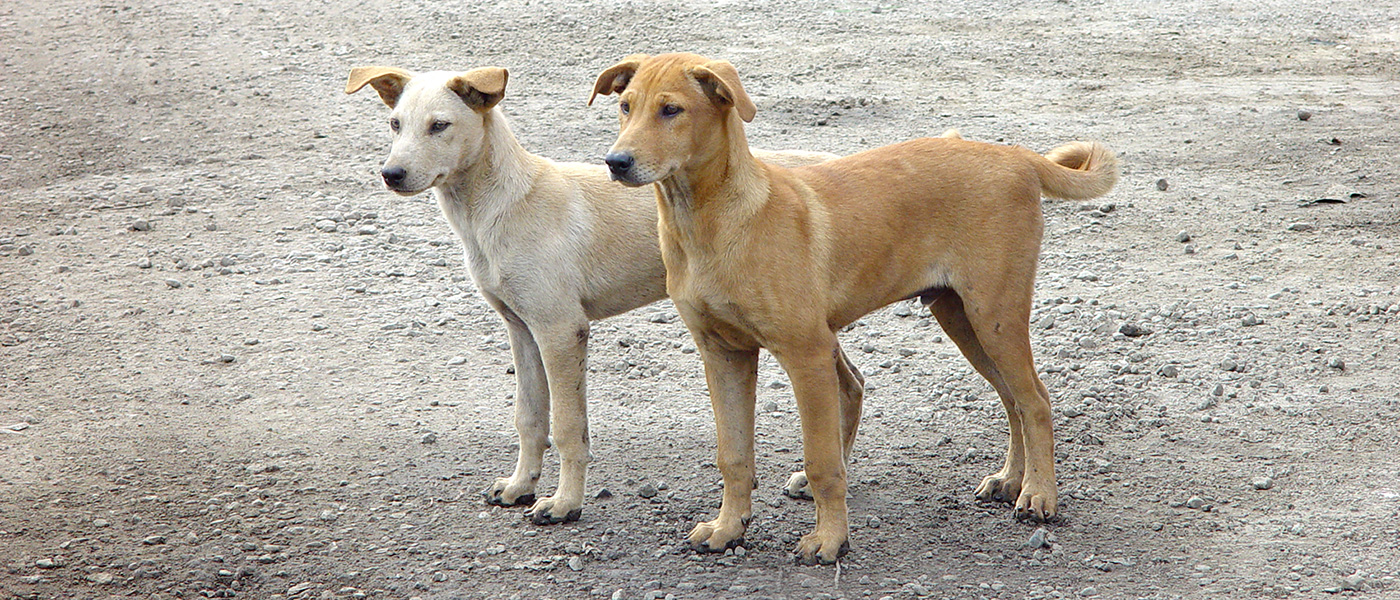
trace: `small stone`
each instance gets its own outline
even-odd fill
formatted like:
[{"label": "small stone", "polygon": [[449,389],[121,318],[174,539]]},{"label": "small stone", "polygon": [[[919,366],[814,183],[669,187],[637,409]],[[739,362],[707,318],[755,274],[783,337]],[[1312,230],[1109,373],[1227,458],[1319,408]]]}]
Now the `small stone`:
[{"label": "small stone", "polygon": [[142,219],[138,219],[129,224],[128,228],[133,231],[150,231],[150,225],[148,221]]},{"label": "small stone", "polygon": [[1328,361],[1327,366],[1334,369],[1341,370],[1345,370],[1345,363],[1342,358],[1337,357],[1333,357]]},{"label": "small stone", "polygon": [[1197,496],[1191,496],[1186,502],[1184,506],[1190,509],[1200,509],[1205,505],[1205,501],[1201,497]]},{"label": "small stone", "polygon": [[1167,364],[1160,368],[1159,372],[1163,377],[1170,378],[1176,378],[1180,373],[1180,369],[1177,365],[1171,364]]},{"label": "small stone", "polygon": [[1177,242],[1182,243],[1190,242],[1193,238],[1191,234],[1186,230],[1182,230],[1177,234],[1175,238]]},{"label": "small stone", "polygon": [[573,571],[577,572],[583,570],[583,561],[581,557],[577,556],[572,556],[574,557],[569,558],[567,562],[569,568]]},{"label": "small stone", "polygon": [[98,518],[92,521],[93,526],[97,527],[102,528],[110,526],[110,522],[104,519]]},{"label": "small stone", "polygon": [[1160,191],[1166,191],[1169,186],[1168,181],[1164,178],[1160,178],[1155,182],[1156,188]]},{"label": "small stone", "polygon": [[1098,275],[1090,271],[1086,271],[1082,271],[1075,275],[1074,274],[1074,278],[1079,280],[1092,282],[1094,281],[1098,281],[1099,279]]},{"label": "small stone", "polygon": [[1218,397],[1223,396],[1224,392],[1224,388],[1223,384],[1218,383],[1212,390],[1211,395]]},{"label": "small stone", "polygon": [[870,516],[867,520],[867,527],[874,529],[879,529],[882,525],[882,520],[877,516]]},{"label": "small stone", "polygon": [[225,267],[230,267],[236,265],[236,259],[230,256],[226,256],[219,259],[219,265]]},{"label": "small stone", "polygon": [[1287,229],[1291,231],[1300,232],[1312,231],[1315,227],[1313,224],[1305,222],[1296,222],[1289,225]]},{"label": "small stone", "polygon": [[929,590],[923,585],[916,582],[911,582],[904,585],[906,589],[918,596],[929,596]]},{"label": "small stone", "polygon": [[336,221],[328,219],[317,220],[314,226],[320,231],[325,232],[336,232]]},{"label": "small stone", "polygon": [[1083,589],[1078,592],[1079,597],[1094,597],[1099,595],[1099,592],[1096,587],[1091,586]]},{"label": "small stone", "polygon": [[741,545],[733,548],[734,556],[738,557],[742,557],[746,556],[747,552],[746,548]]},{"label": "small stone", "polygon": [[456,366],[464,364],[469,360],[464,356],[454,356],[447,361],[447,365],[452,366]]},{"label": "small stone", "polygon": [[1307,121],[1311,119],[1312,115],[1311,111],[1303,110],[1299,110],[1297,113],[1297,118],[1301,121]]},{"label": "small stone", "polygon": [[169,288],[174,289],[178,289],[184,286],[182,282],[176,279],[165,279],[164,282]]},{"label": "small stone", "polygon": [[35,566],[40,569],[53,569],[61,566],[56,560],[46,558],[36,560]]},{"label": "small stone", "polygon": [[84,578],[91,582],[100,585],[110,584],[114,579],[114,577],[111,573],[101,572],[96,573],[91,573],[86,575]]},{"label": "small stone", "polygon": [[1129,337],[1139,337],[1149,335],[1152,333],[1149,329],[1139,325],[1131,323],[1126,323],[1119,328],[1119,333]]},{"label": "small stone", "polygon": [[235,356],[227,354],[222,354],[217,358],[217,362],[227,364],[235,362],[237,360]]},{"label": "small stone", "polygon": [[779,410],[779,406],[777,402],[773,401],[766,401],[763,407],[764,412],[775,412]]},{"label": "small stone", "polygon": [[1026,547],[1033,549],[1040,549],[1048,546],[1047,540],[1048,532],[1044,527],[1040,527],[1033,532],[1026,543]]},{"label": "small stone", "polygon": [[641,486],[637,492],[638,496],[645,498],[652,498],[656,496],[658,492],[657,488],[649,483]]},{"label": "small stone", "polygon": [[437,438],[436,434],[432,432],[429,432],[424,434],[420,440],[422,444],[434,444],[437,442]]},{"label": "small stone", "polygon": [[1266,477],[1255,478],[1252,482],[1252,486],[1257,490],[1268,490],[1272,488],[1274,484],[1273,478],[1265,476]]},{"label": "small stone", "polygon": [[615,495],[607,488],[602,488],[597,491],[594,496],[596,499],[603,500],[611,499]]},{"label": "small stone", "polygon": [[1255,315],[1251,314],[1244,317],[1241,321],[1241,325],[1246,327],[1251,326],[1256,326],[1262,324],[1264,321]]},{"label": "small stone", "polygon": [[1358,573],[1354,573],[1340,579],[1340,585],[1341,589],[1351,591],[1363,591],[1366,581],[1365,577]]},{"label": "small stone", "polygon": [[334,509],[324,509],[319,512],[318,517],[321,521],[328,522],[333,522],[338,519],[338,515]]},{"label": "small stone", "polygon": [[216,231],[219,229],[217,223],[211,221],[205,224],[205,229],[208,231]]},{"label": "small stone", "polygon": [[1226,371],[1234,371],[1238,370],[1239,366],[1235,360],[1231,359],[1224,359],[1219,365],[1220,369]]},{"label": "small stone", "polygon": [[146,269],[152,268],[153,264],[149,257],[141,257],[136,263],[137,268]]},{"label": "small stone", "polygon": [[362,225],[357,230],[357,234],[362,235],[371,236],[379,233],[379,229],[372,225]]},{"label": "small stone", "polygon": [[1068,406],[1061,409],[1061,414],[1069,418],[1076,418],[1083,415],[1085,413],[1077,407],[1073,406]]},{"label": "small stone", "polygon": [[165,544],[167,540],[166,536],[162,535],[153,535],[142,539],[142,543],[146,545],[158,545]]}]

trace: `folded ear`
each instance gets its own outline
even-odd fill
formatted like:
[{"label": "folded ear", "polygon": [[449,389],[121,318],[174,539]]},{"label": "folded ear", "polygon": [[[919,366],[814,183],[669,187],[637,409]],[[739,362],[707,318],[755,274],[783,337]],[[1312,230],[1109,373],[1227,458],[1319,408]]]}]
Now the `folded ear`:
[{"label": "folded ear", "polygon": [[625,89],[639,66],[649,56],[642,54],[635,54],[624,58],[621,62],[603,71],[596,80],[593,92],[588,101],[589,106],[598,95],[608,95],[620,93]]},{"label": "folded ear", "polygon": [[507,69],[496,67],[482,67],[457,75],[448,81],[447,87],[458,95],[469,107],[479,112],[484,112],[489,110],[493,107],[503,98],[508,76]]},{"label": "folded ear", "polygon": [[406,84],[414,76],[411,72],[393,67],[372,66],[353,68],[350,72],[345,90],[345,94],[351,94],[361,89],[367,84],[372,86],[378,93],[385,104],[391,108],[394,107]]},{"label": "folded ear", "polygon": [[745,122],[751,122],[756,113],[756,108],[740,84],[737,71],[729,62],[721,60],[690,68],[690,75],[700,84],[712,101],[722,106],[733,107]]}]

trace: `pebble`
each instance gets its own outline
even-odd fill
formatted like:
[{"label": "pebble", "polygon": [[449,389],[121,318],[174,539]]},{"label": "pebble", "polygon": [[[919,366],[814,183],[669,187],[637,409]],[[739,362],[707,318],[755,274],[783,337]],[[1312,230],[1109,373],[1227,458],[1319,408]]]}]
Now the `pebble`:
[{"label": "pebble", "polygon": [[1192,236],[1187,230],[1182,230],[1177,234],[1175,238],[1177,242],[1184,243],[1188,242],[1192,240]]},{"label": "pebble", "polygon": [[601,488],[596,492],[594,496],[596,499],[603,500],[609,499],[613,497],[613,493],[607,488]]},{"label": "pebble", "polygon": [[149,257],[143,257],[136,262],[136,267],[143,269],[147,269],[152,268],[153,264]]},{"label": "pebble", "polygon": [[657,488],[653,485],[648,483],[641,486],[637,492],[638,496],[645,498],[652,498],[656,496],[658,492]]},{"label": "pebble", "polygon": [[774,412],[778,411],[779,407],[778,403],[774,401],[767,401],[763,407],[764,412]]},{"label": "pebble", "polygon": [[169,288],[174,289],[178,289],[184,286],[182,282],[176,279],[165,279],[164,282]]},{"label": "pebble", "polygon": [[929,595],[929,590],[924,586],[916,582],[912,582],[905,584],[904,588],[918,596],[925,596]]},{"label": "pebble", "polygon": [[166,536],[162,535],[153,535],[142,539],[142,543],[146,545],[158,545],[165,544],[167,540]]},{"label": "pebble", "polygon": [[61,566],[57,561],[47,558],[39,559],[35,562],[35,567],[42,569],[52,569]]},{"label": "pebble", "polygon": [[1291,231],[1300,232],[1312,231],[1315,227],[1313,224],[1305,222],[1296,222],[1289,225],[1287,229]]},{"label": "pebble", "polygon": [[111,583],[114,579],[114,577],[111,573],[101,572],[96,573],[92,573],[85,576],[85,579],[99,585],[103,585]]},{"label": "pebble", "polygon": [[1061,414],[1069,418],[1076,418],[1083,415],[1084,412],[1078,408],[1073,406],[1068,406],[1061,409]]},{"label": "pebble", "polygon": [[328,219],[323,219],[316,222],[315,225],[316,229],[323,232],[336,232],[336,225],[335,221]]},{"label": "pebble", "polygon": [[879,529],[882,525],[882,520],[877,516],[870,516],[867,520],[867,527],[874,529]]},{"label": "pebble", "polygon": [[454,356],[447,361],[447,365],[452,366],[456,366],[464,364],[469,360],[464,356]]},{"label": "pebble", "polygon": [[1098,596],[1099,592],[1096,587],[1091,586],[1083,589],[1078,592],[1078,595],[1082,597],[1091,597]]},{"label": "pebble", "polygon": [[1342,359],[1338,357],[1334,357],[1328,361],[1327,365],[1331,368],[1339,370],[1345,370],[1345,363]]},{"label": "pebble", "polygon": [[1272,488],[1274,484],[1273,478],[1265,476],[1266,477],[1255,478],[1252,482],[1252,486],[1257,490],[1268,490]]},{"label": "pebble", "polygon": [[1241,321],[1241,325],[1246,327],[1259,325],[1263,323],[1262,319],[1252,314],[1251,314],[1244,317]]},{"label": "pebble", "polygon": [[437,442],[437,438],[436,434],[432,432],[428,432],[423,435],[421,439],[421,444],[434,444]]},{"label": "pebble", "polygon": [[1129,337],[1139,337],[1149,335],[1153,332],[1148,329],[1139,325],[1131,323],[1126,323],[1119,328],[1119,333]]},{"label": "pebble", "polygon": [[1085,270],[1087,271],[1082,271],[1075,275],[1074,274],[1074,279],[1093,282],[1099,280],[1099,276],[1093,272]]},{"label": "pebble", "polygon": [[148,221],[141,219],[139,219],[132,222],[128,226],[130,230],[135,231],[150,231],[150,225]]},{"label": "pebble", "polygon": [[1303,110],[1299,110],[1297,113],[1297,118],[1301,121],[1307,121],[1311,119],[1312,115],[1311,111]]},{"label": "pebble", "polygon": [[357,234],[362,235],[370,236],[378,234],[379,232],[378,228],[372,225],[365,225],[358,227]]},{"label": "pebble", "polygon": [[1174,378],[1180,374],[1180,370],[1178,366],[1173,364],[1169,364],[1163,366],[1159,371],[1163,377]]},{"label": "pebble", "polygon": [[583,570],[583,562],[581,557],[577,556],[574,556],[569,559],[567,563],[569,568],[573,571],[577,572]]},{"label": "pebble", "polygon": [[1362,591],[1365,586],[1366,578],[1358,573],[1356,573],[1340,578],[1340,586],[1342,590],[1357,591]]},{"label": "pebble", "polygon": [[1040,527],[1033,532],[1026,543],[1026,547],[1033,549],[1043,548],[1048,546],[1047,541],[1048,532],[1044,527]]},{"label": "pebble", "polygon": [[1169,186],[1168,181],[1164,178],[1160,178],[1155,182],[1156,188],[1160,191],[1166,191]]},{"label": "pebble", "polygon": [[1204,506],[1205,502],[1201,497],[1197,496],[1191,496],[1186,502],[1184,506],[1191,509],[1199,509]]}]

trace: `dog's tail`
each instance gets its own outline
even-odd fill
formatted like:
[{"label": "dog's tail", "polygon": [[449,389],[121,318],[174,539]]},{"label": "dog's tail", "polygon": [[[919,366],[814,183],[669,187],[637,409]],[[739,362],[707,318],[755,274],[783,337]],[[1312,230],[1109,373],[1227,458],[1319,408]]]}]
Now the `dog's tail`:
[{"label": "dog's tail", "polygon": [[1071,200],[1085,200],[1104,195],[1114,186],[1118,179],[1118,160],[1115,154],[1100,142],[1073,142],[1054,149],[1044,155],[1043,160],[1036,161],[1036,167],[1044,194],[1056,198]]}]

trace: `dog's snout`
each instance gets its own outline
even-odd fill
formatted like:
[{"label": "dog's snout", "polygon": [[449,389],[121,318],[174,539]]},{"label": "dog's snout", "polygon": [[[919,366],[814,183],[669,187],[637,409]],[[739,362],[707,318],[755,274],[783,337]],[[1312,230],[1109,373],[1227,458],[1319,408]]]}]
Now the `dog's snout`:
[{"label": "dog's snout", "polygon": [[625,174],[631,169],[634,164],[634,158],[630,153],[624,152],[611,152],[604,156],[604,161],[609,168],[611,173],[615,179]]},{"label": "dog's snout", "polygon": [[402,185],[407,176],[407,170],[401,167],[387,167],[381,170],[381,175],[386,185],[392,188],[396,188]]}]

